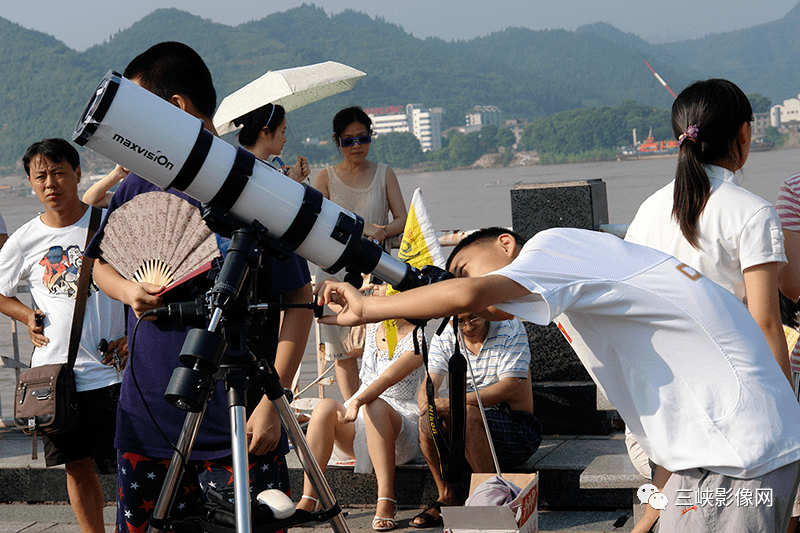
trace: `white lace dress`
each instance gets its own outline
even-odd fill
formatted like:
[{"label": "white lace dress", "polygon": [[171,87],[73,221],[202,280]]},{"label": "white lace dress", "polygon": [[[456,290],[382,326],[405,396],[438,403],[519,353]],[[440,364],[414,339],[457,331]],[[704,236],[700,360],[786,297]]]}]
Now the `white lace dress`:
[{"label": "white lace dress", "polygon": [[[395,464],[399,465],[424,460],[419,447],[418,432],[419,410],[416,397],[418,389],[423,380],[424,370],[421,365],[402,380],[386,390],[379,397],[385,401],[402,417],[402,427],[395,446]],[[378,324],[368,324],[360,374],[361,386],[353,397],[365,390],[374,381],[406,351],[413,351],[413,333],[409,333],[397,343],[393,358],[389,358],[388,350],[378,350],[375,338]],[[372,463],[368,452],[364,420],[364,408],[362,407],[355,422],[355,436],[353,446],[355,454],[354,472],[359,473],[372,473]],[[332,461],[352,459],[335,446]]]}]

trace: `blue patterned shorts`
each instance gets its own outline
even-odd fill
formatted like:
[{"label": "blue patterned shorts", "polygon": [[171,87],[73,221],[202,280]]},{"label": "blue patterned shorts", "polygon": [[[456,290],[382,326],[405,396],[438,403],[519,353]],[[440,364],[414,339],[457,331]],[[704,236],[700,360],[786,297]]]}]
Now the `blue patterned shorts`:
[{"label": "blue patterned shorts", "polygon": [[500,466],[504,469],[524,464],[536,451],[541,443],[543,430],[541,422],[532,414],[524,411],[511,411],[506,405],[502,408],[487,408],[485,412],[491,435]]},{"label": "blue patterned shorts", "polygon": [[[129,452],[117,451],[117,533],[136,533],[145,532],[171,461],[170,459],[155,458]],[[228,456],[220,459],[203,461],[189,461],[186,474],[176,493],[170,518],[178,518],[198,513],[206,492],[210,487],[233,502],[233,473],[232,458]],[[249,472],[251,493],[256,494],[266,489],[277,488],[290,495],[288,470],[284,455],[272,452],[266,455],[249,457]]]}]

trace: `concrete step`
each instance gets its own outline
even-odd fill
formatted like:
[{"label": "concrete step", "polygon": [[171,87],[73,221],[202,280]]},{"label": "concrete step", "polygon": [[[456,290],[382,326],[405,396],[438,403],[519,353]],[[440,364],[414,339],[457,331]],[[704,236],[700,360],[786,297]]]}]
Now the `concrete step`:
[{"label": "concrete step", "polygon": [[[615,509],[629,507],[631,503],[630,489],[624,488],[600,489],[580,489],[580,475],[596,457],[625,453],[624,436],[620,435],[605,436],[545,436],[539,449],[520,472],[540,472],[539,499],[541,508],[568,508]],[[377,495],[377,486],[373,474],[354,474],[352,467],[329,466],[326,471],[326,478],[338,500],[344,505],[372,505]],[[435,485],[426,465],[404,465],[396,468],[396,499],[406,505],[421,507],[437,498]],[[302,469],[293,453],[287,459],[294,494],[302,488]],[[466,494],[469,485],[468,479],[461,491]]]},{"label": "concrete step", "polygon": [[[0,533],[28,533],[45,531],[63,533],[81,533],[69,504],[21,504],[0,504]],[[544,510],[539,513],[540,533],[588,533],[631,532],[633,524],[629,518],[621,527],[614,526],[627,514],[625,510],[560,511]],[[345,520],[352,533],[374,533],[370,526],[374,510],[370,508],[345,508],[347,515]],[[422,532],[437,533],[442,532],[442,526],[426,529],[417,529],[408,525],[418,509],[399,509],[397,513],[398,527],[394,531],[399,533]],[[115,510],[113,504],[108,504],[104,509],[105,529],[106,533],[114,533]],[[291,529],[291,533],[320,533],[331,530],[330,524],[321,524],[313,527],[303,526]]]},{"label": "concrete step", "polygon": [[[540,475],[540,508],[565,508],[616,509],[629,507],[631,502],[630,491],[625,489],[580,489],[580,474],[596,457],[624,453],[623,435],[606,436],[546,436],[537,452],[521,471],[538,471]],[[31,438],[14,429],[0,429],[0,502],[67,502],[64,467],[45,468],[41,443],[39,459],[34,461],[30,458]],[[374,474],[354,474],[351,467],[329,466],[325,476],[342,506],[373,506],[378,495]],[[418,508],[436,499],[437,491],[425,464],[398,467],[396,477],[396,496],[402,506]],[[293,493],[298,500],[302,490],[303,472],[293,451],[287,458]],[[115,479],[112,474],[100,478],[108,502],[115,500]]]}]

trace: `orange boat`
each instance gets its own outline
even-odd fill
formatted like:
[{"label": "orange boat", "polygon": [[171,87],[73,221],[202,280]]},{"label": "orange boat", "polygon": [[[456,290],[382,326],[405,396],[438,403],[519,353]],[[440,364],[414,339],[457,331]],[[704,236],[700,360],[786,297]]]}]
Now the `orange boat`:
[{"label": "orange boat", "polygon": [[637,152],[641,154],[665,154],[677,152],[679,147],[676,140],[659,141],[655,141],[652,135],[652,129],[650,135],[637,148]]}]

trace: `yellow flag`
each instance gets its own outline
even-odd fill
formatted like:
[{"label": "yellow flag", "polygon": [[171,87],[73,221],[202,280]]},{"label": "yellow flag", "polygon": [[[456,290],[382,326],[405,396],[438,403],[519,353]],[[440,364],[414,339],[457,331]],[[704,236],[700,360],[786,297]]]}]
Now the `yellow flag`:
[{"label": "yellow flag", "polygon": [[388,352],[390,361],[393,357],[397,342],[398,329],[397,324],[395,319],[388,319],[383,321],[383,326],[384,324]]},{"label": "yellow flag", "polygon": [[[417,188],[414,192],[410,206],[399,251],[398,258],[416,268],[421,269],[425,266],[432,264],[441,268],[445,267],[445,259],[434,228],[425,205],[420,188]],[[393,357],[397,341],[397,326],[395,320],[385,320],[384,324],[390,358]],[[389,285],[387,289],[387,296],[399,292]]]}]

